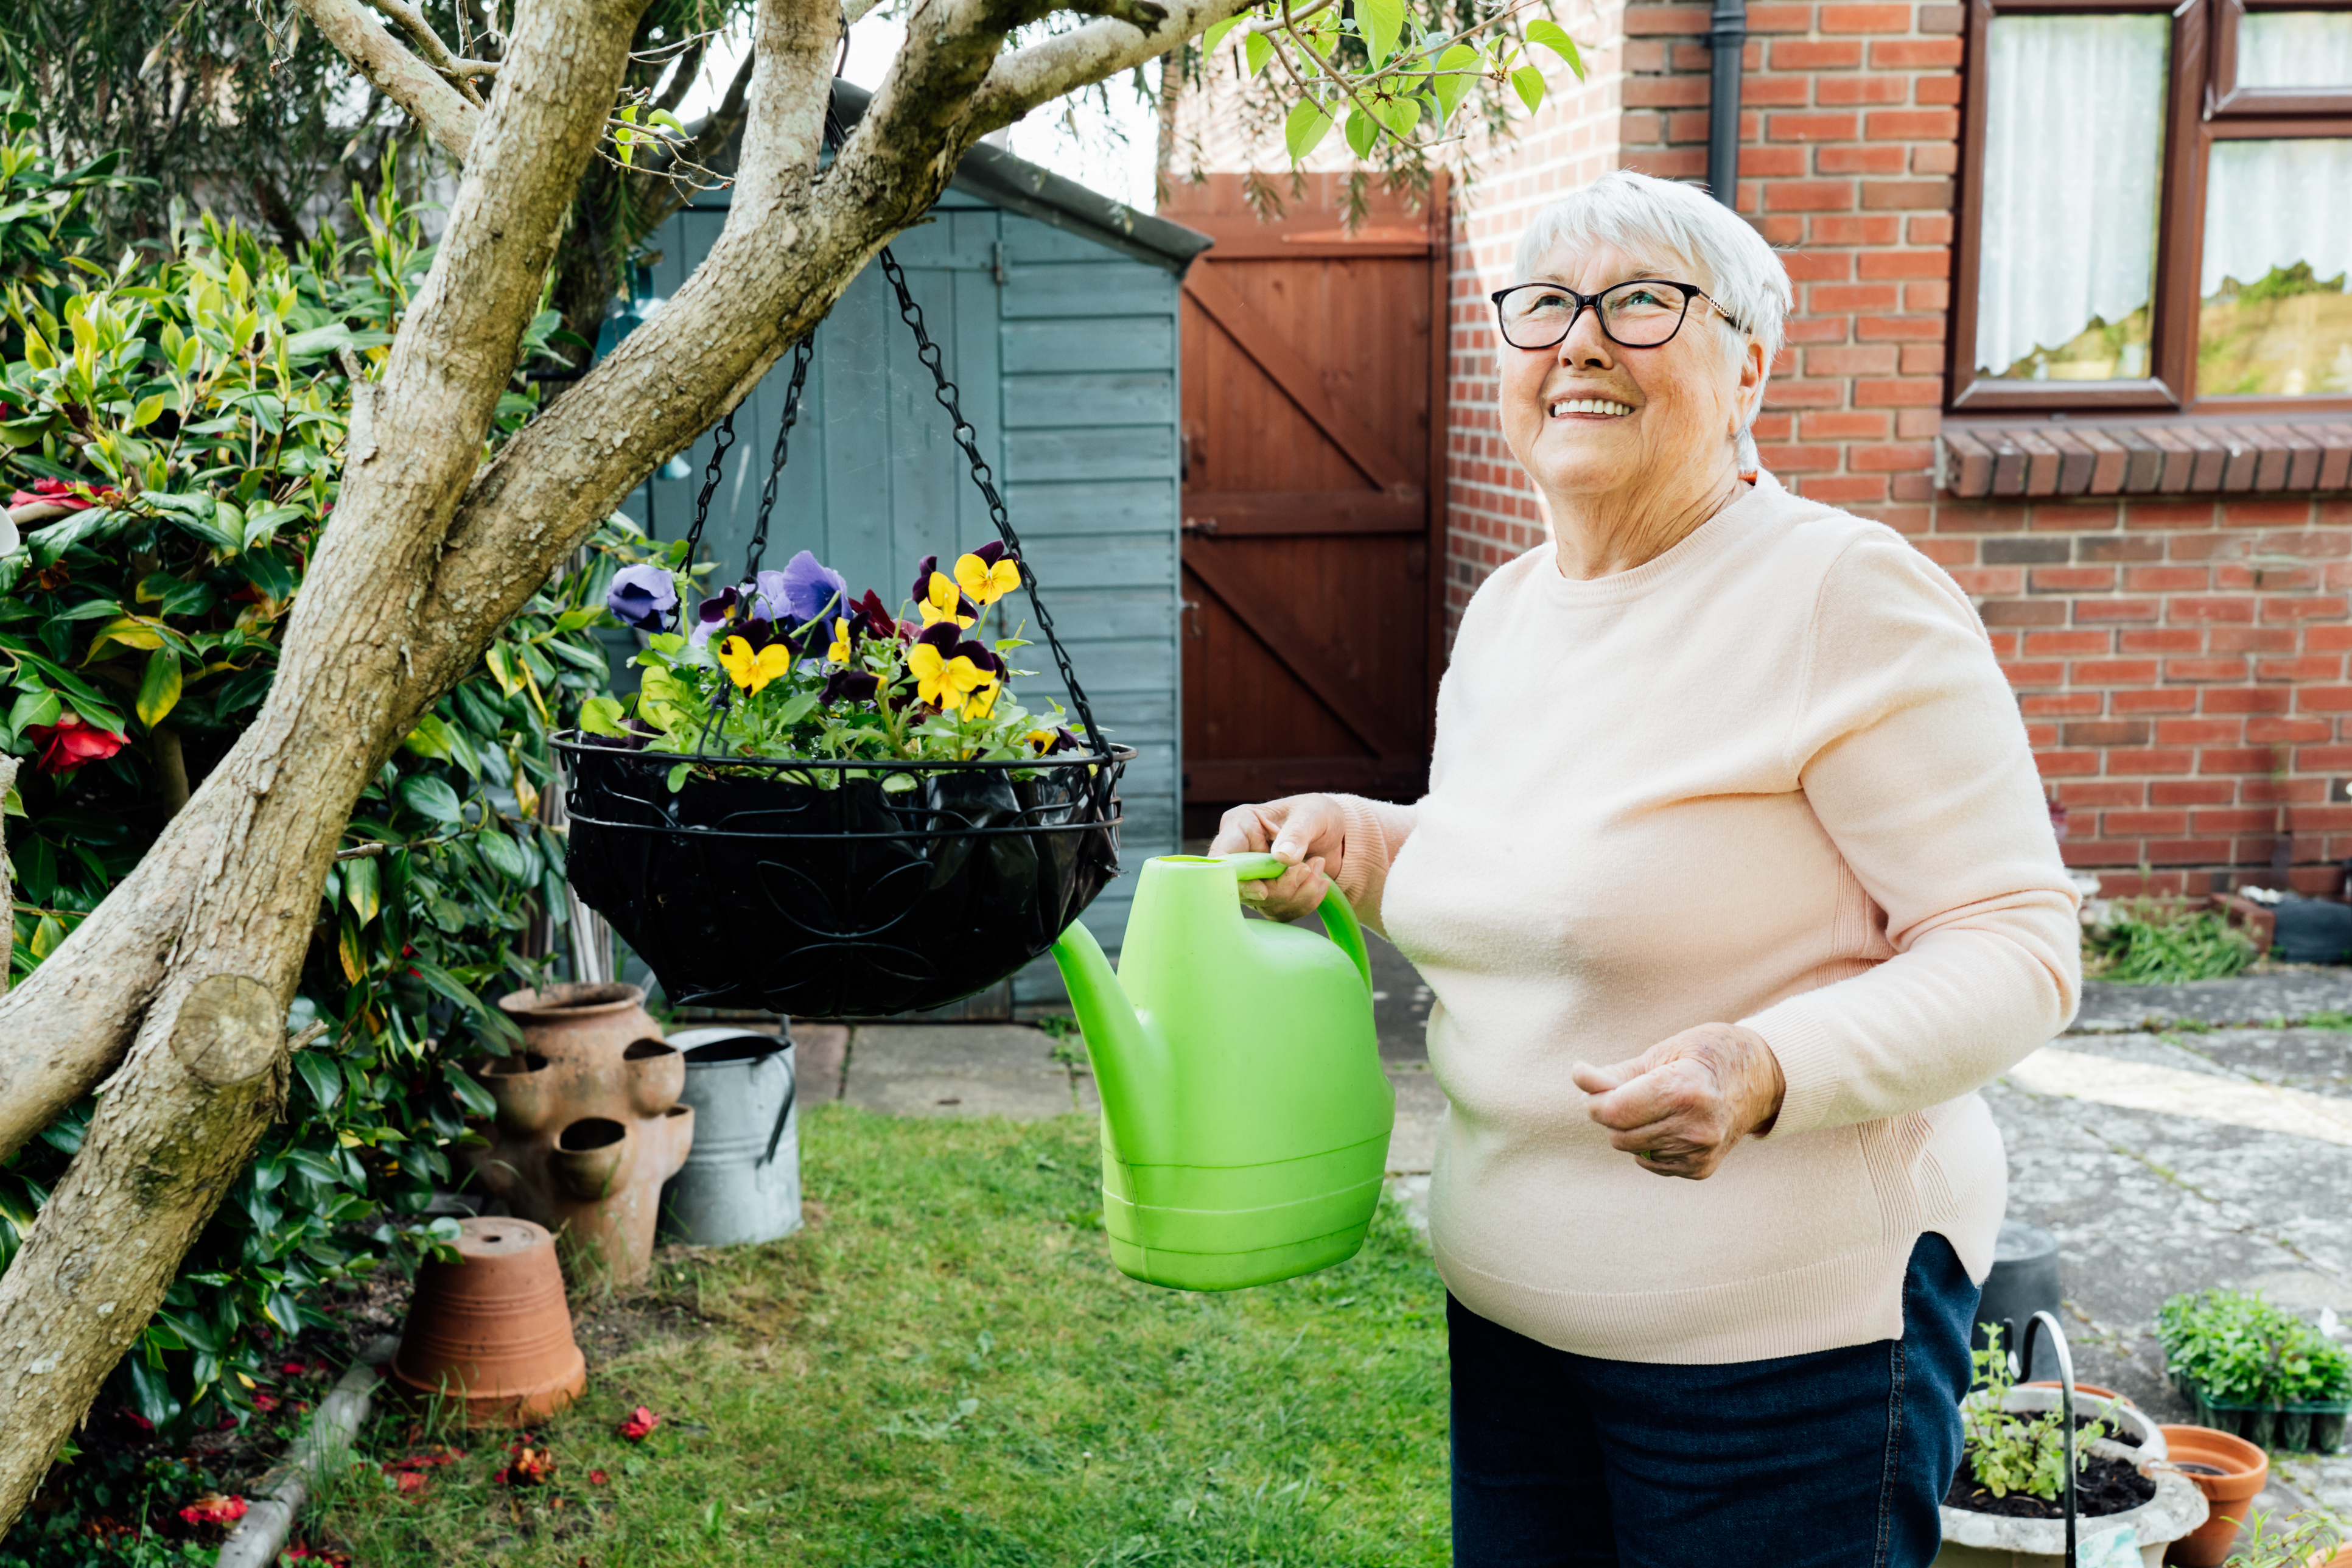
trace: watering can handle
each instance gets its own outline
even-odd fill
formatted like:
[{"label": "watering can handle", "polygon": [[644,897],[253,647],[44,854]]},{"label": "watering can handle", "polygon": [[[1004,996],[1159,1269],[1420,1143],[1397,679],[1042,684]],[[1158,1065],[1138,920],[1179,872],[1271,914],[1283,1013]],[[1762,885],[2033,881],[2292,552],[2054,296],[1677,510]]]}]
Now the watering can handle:
[{"label": "watering can handle", "polygon": [[[1317,910],[1330,939],[1354,963],[1369,992],[1372,987],[1368,951],[1361,928],[1348,901],[1334,880],[1328,887]],[[1292,868],[1290,864],[1269,853],[1238,853],[1217,858],[1234,870],[1238,881],[1278,879]]]},{"label": "watering can handle", "polygon": [[766,1152],[759,1163],[762,1166],[773,1162],[783,1131],[795,1104],[797,1087],[797,1066],[795,1061],[786,1063],[788,1077],[787,1092],[777,1117]]}]

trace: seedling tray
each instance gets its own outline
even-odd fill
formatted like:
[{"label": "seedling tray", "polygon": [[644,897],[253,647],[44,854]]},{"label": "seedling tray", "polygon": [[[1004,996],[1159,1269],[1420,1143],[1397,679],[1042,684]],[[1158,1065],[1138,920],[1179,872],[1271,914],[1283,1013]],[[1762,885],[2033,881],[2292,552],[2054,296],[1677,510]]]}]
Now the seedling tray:
[{"label": "seedling tray", "polygon": [[2352,1399],[2264,1405],[2250,1405],[2216,1402],[2192,1379],[2175,1373],[2171,1380],[2178,1394],[2195,1409],[2198,1424],[2242,1437],[2266,1450],[2333,1454],[2343,1450],[2347,1416],[2352,1415]]}]

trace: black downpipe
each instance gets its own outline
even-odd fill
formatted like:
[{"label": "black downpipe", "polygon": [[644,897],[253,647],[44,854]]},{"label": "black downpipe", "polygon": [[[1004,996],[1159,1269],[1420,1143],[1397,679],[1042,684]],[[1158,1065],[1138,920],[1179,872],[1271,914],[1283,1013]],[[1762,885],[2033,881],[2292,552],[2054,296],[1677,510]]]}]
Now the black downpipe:
[{"label": "black downpipe", "polygon": [[1712,195],[1726,206],[1737,210],[1741,85],[1746,37],[1746,0],[1714,0],[1709,43],[1712,50],[1706,183]]}]

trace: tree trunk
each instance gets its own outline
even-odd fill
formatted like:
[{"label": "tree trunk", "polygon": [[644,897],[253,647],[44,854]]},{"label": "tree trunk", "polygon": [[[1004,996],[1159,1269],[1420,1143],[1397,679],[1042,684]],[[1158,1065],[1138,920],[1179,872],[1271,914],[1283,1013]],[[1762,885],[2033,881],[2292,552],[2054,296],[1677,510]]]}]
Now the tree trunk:
[{"label": "tree trunk", "polygon": [[621,82],[640,0],[522,0],[489,104],[476,110],[342,0],[299,0],[306,16],[351,35],[372,78],[412,108],[467,169],[427,280],[403,321],[379,383],[357,386],[341,492],[295,606],[271,692],[257,720],[172,820],[137,868],[0,1007],[0,1159],[15,1152],[119,1063],[81,1149],[0,1285],[0,1530],[12,1523],[67,1434],[152,1310],[279,1101],[287,1058],[282,1027],[326,872],[359,793],[429,704],[470,669],[495,634],[622,497],[742,398],[789,344],[814,325],[882,244],[922,217],[978,137],[1073,88],[1132,68],[1242,7],[1236,0],[1093,0],[1080,8],[1107,16],[999,57],[1010,32],[1050,12],[1039,0],[917,0],[900,61],[821,180],[817,155],[842,14],[835,0],[759,0],[740,178],[719,245],[670,302],[482,468],[482,444],[550,270],[561,226]]},{"label": "tree trunk", "polygon": [[135,1058],[114,1080],[86,1132],[81,1150],[0,1284],[0,1516],[15,1520],[177,1271],[180,1259],[251,1153],[261,1130],[282,1102],[286,1067],[281,1034],[286,1005],[273,989],[252,978],[215,974],[189,988],[166,1037],[166,1048]]}]

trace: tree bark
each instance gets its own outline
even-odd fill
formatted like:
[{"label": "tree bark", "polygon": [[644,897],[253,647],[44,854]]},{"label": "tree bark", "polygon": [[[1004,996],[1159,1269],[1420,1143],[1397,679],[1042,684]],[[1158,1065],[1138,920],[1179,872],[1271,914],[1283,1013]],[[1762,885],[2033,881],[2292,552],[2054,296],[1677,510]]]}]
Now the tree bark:
[{"label": "tree bark", "polygon": [[0,1518],[14,1521],[175,1274],[182,1256],[249,1156],[260,1131],[282,1100],[286,1064],[282,1043],[283,1002],[271,988],[249,977],[215,974],[187,990],[160,1050],[135,1058],[116,1079],[88,1129],[79,1152],[0,1283]]}]

